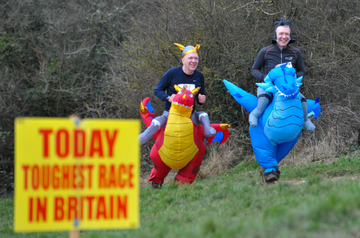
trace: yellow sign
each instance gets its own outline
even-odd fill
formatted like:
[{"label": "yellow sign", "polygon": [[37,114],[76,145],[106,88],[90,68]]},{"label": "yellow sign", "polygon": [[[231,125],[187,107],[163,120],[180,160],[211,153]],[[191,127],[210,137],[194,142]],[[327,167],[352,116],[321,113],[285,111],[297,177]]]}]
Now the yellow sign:
[{"label": "yellow sign", "polygon": [[138,138],[140,131],[140,122],[136,120],[98,120],[92,119],[78,120],[55,118],[17,118],[15,122],[15,214],[14,231],[21,232],[69,230],[139,228],[139,171],[140,149]]}]

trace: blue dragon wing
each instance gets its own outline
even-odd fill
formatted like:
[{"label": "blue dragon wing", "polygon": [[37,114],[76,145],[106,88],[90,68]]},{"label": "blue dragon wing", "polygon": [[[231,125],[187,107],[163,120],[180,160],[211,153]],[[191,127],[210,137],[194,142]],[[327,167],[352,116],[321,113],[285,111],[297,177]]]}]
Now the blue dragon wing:
[{"label": "blue dragon wing", "polygon": [[321,113],[321,107],[319,101],[320,103],[320,97],[318,98],[314,99],[316,100],[311,100],[307,99],[308,111],[308,117],[312,115],[314,115],[314,119],[317,119]]},{"label": "blue dragon wing", "polygon": [[230,93],[238,103],[242,106],[249,112],[251,112],[256,108],[257,104],[257,97],[250,93],[249,93],[230,82],[225,79],[223,79],[223,81],[226,87]]}]

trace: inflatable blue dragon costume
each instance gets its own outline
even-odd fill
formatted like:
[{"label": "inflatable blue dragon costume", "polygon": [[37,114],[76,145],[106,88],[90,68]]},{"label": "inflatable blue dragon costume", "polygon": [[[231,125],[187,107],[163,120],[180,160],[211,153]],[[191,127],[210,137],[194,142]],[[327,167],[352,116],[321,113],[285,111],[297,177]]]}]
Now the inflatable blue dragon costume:
[{"label": "inflatable blue dragon costume", "polygon": [[[249,127],[251,141],[255,156],[261,167],[260,170],[264,183],[273,183],[279,179],[280,175],[278,168],[278,164],[290,151],[299,139],[304,123],[304,116],[303,109],[299,93],[299,88],[302,84],[301,81],[303,77],[296,78],[295,70],[290,63],[287,63],[271,70],[264,80],[264,83],[256,83],[256,85],[273,94],[273,99],[259,118],[257,127]],[[229,92],[240,105],[250,112],[257,106],[257,97],[247,92],[228,81],[224,79],[223,81]],[[315,101],[307,99],[308,111],[308,116],[313,115],[316,120],[321,112],[319,101],[318,97]]]}]

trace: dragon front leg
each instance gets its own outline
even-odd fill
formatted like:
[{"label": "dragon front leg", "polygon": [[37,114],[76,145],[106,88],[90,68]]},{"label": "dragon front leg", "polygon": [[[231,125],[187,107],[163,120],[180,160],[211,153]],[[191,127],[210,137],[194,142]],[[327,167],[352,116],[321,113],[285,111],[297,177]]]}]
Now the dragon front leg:
[{"label": "dragon front leg", "polygon": [[251,137],[251,141],[254,152],[256,159],[260,165],[262,167],[266,169],[267,168],[276,167],[278,164],[278,160],[277,162],[276,157],[277,145],[273,145],[266,137],[261,127],[256,127],[254,128],[250,126],[250,129],[249,129]]}]

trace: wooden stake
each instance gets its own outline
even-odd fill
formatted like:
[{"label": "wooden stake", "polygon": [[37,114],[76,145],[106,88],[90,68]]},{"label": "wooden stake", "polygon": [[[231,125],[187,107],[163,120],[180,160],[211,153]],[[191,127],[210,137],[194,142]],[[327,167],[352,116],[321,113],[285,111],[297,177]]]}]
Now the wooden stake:
[{"label": "wooden stake", "polygon": [[77,230],[73,230],[75,231],[70,231],[69,234],[69,238],[80,238],[80,232]]}]

